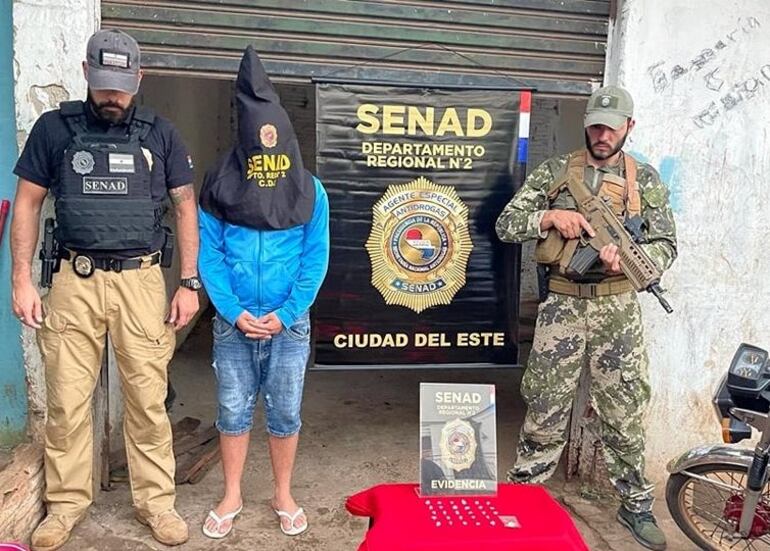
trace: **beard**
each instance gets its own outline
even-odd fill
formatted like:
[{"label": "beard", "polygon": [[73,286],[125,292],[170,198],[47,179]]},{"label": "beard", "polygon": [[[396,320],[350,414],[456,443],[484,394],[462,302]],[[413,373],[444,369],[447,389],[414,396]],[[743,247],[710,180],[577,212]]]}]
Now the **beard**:
[{"label": "beard", "polygon": [[93,98],[89,90],[88,96],[94,112],[99,119],[112,124],[119,124],[125,121],[134,103],[133,97],[126,108],[114,102],[108,101],[97,103]]},{"label": "beard", "polygon": [[622,150],[629,133],[628,130],[615,147],[605,153],[599,152],[594,150],[595,145],[603,144],[609,146],[610,144],[606,142],[596,142],[595,144],[591,144],[589,136],[587,131],[584,132],[585,144],[587,149],[592,157],[596,160],[605,160],[612,157]]}]

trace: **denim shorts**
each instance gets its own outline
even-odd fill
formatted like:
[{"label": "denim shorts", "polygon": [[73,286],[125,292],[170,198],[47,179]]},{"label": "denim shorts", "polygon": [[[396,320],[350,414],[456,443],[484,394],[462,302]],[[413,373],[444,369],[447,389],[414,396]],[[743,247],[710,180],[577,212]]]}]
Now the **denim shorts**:
[{"label": "denim shorts", "polygon": [[298,433],[301,425],[300,414],[305,372],[310,350],[310,327],[309,316],[305,312],[291,327],[285,328],[278,334],[267,340],[255,340],[247,338],[237,327],[231,325],[217,314],[213,324],[213,368],[217,383],[218,411],[216,427],[223,434],[235,436],[249,432],[253,425],[253,415],[258,396],[262,393],[268,434],[279,437],[287,437]]}]

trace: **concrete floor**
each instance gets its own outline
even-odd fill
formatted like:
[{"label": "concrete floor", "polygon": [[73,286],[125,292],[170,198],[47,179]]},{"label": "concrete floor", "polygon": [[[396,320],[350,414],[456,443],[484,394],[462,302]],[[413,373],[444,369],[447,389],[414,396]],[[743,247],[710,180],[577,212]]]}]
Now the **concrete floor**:
[{"label": "concrete floor", "polygon": [[[350,516],[344,508],[345,497],[377,483],[415,481],[418,477],[418,388],[420,382],[463,382],[497,384],[499,472],[502,478],[512,462],[516,436],[524,413],[518,391],[521,372],[508,370],[448,371],[414,370],[410,371],[310,372],[307,377],[303,416],[304,422],[294,481],[295,498],[308,512],[310,531],[296,538],[283,537],[269,505],[271,477],[264,430],[254,430],[244,481],[244,510],[229,538],[215,542],[203,536],[199,528],[207,512],[219,499],[223,480],[219,464],[198,484],[178,486],[177,510],[190,524],[190,541],[177,549],[188,551],[218,548],[239,551],[259,549],[333,551],[356,550],[366,530],[367,520]],[[139,551],[168,548],[154,541],[147,530],[133,519],[128,486],[122,485],[112,492],[101,492],[87,519],[76,528],[64,551]],[[172,412],[172,422],[188,415],[212,424],[215,413],[214,379],[209,366],[210,324],[205,316],[173,359],[171,370],[178,397]],[[625,529],[613,521],[617,504],[610,499],[599,503],[579,498],[579,484],[556,479],[547,486],[571,513],[590,548],[597,551],[642,551]],[[657,501],[655,511],[669,539],[669,549],[679,551],[694,550],[669,518],[664,502]],[[254,427],[264,426],[260,411]]]}]

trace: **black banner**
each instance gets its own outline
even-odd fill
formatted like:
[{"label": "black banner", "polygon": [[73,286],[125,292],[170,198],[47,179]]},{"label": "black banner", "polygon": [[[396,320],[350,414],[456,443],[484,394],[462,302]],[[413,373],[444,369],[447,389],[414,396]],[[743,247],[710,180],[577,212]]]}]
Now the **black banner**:
[{"label": "black banner", "polygon": [[511,91],[429,89],[321,83],[317,88],[318,175],[329,193],[331,212],[331,266],[315,308],[316,366],[437,365],[516,365],[518,350],[517,336],[520,248],[500,243],[494,231],[495,220],[513,193],[512,172],[519,114],[519,93]]}]

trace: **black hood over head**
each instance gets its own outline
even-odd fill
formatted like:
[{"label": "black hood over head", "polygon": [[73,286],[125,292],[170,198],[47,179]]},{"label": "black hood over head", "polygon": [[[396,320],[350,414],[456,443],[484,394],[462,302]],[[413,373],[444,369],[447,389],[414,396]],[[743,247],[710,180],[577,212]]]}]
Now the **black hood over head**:
[{"label": "black hood over head", "polygon": [[238,142],[207,171],[200,196],[200,205],[204,210],[217,218],[230,223],[262,230],[283,229],[307,223],[311,219],[315,200],[315,187],[312,175],[304,169],[299,146],[292,124],[254,49],[248,45],[242,58],[236,82],[236,96],[238,120]]}]

